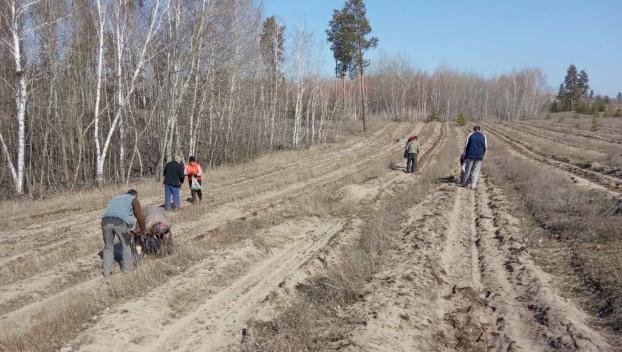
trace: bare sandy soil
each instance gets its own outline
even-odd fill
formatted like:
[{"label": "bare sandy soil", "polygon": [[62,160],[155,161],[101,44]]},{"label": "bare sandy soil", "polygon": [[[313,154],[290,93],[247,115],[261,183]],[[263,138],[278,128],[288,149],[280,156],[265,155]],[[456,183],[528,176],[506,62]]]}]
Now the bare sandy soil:
[{"label": "bare sandy soil", "polygon": [[[420,184],[426,187],[401,210],[401,220],[388,230],[393,246],[383,254],[382,264],[364,284],[366,293],[347,306],[333,307],[336,315],[349,317],[341,327],[341,335],[317,349],[355,351],[615,351],[615,337],[567,295],[562,295],[557,282],[530,257],[524,229],[503,189],[483,176],[476,192],[452,183],[458,171],[457,159],[466,136],[465,129],[448,123],[409,123],[379,123],[367,134],[350,134],[340,143],[265,158],[247,165],[220,169],[208,178],[207,201],[197,206],[186,205],[172,216],[178,250],[171,258],[149,259],[131,274],[116,274],[105,280],[99,273],[101,239],[99,223],[101,199],[74,200],[74,205],[19,214],[23,227],[7,221],[0,229],[0,351],[218,351],[259,350],[259,345],[251,344],[253,323],[274,321],[293,304],[303,288],[352,253],[351,249],[364,231],[369,211],[381,211],[390,200]],[[558,160],[514,136],[518,131],[537,139],[547,136],[524,126],[485,124],[485,128],[515,153],[565,178],[572,178],[579,187],[594,188],[619,197],[621,183],[617,177]],[[420,174],[404,174],[402,154],[406,136],[414,133],[421,137]],[[145,189],[143,204],[159,204],[158,185]],[[605,152],[597,147],[610,142],[600,140],[593,149],[596,154]],[[570,142],[559,146],[574,149]]]}]

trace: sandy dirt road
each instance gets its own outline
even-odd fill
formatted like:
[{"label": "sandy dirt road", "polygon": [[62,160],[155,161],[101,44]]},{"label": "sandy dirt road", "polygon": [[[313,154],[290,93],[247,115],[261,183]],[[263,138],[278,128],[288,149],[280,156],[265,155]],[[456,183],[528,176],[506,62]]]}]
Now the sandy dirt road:
[{"label": "sandy dirt road", "polygon": [[[325,218],[298,220],[268,228],[256,236],[263,239],[263,249],[250,242],[226,250],[227,254],[217,253],[214,258],[202,261],[183,276],[174,279],[151,294],[129,303],[105,315],[93,326],[84,332],[75,342],[78,351],[104,351],[112,346],[105,333],[113,327],[121,326],[125,333],[116,336],[113,349],[136,351],[228,351],[238,342],[246,322],[260,306],[265,299],[285,281],[307,270],[307,263],[321,251],[330,252],[334,243],[351,236],[351,225],[356,219]],[[413,182],[414,178],[401,172],[387,168],[386,172],[356,188],[349,183],[338,189],[345,202],[373,202],[398,182]],[[422,143],[423,148],[428,148],[421,160],[421,167],[425,167],[428,160],[446,139],[447,128],[438,123],[416,128],[415,133],[423,132],[428,136]],[[175,313],[172,308],[180,293],[204,289],[210,287],[202,297],[185,302],[189,306]],[[214,268],[214,260],[225,254],[227,259],[220,268]],[[401,140],[389,153],[401,153],[403,145]],[[221,272],[228,272],[228,277],[222,277]],[[314,183],[307,180],[308,187]]]},{"label": "sandy dirt road", "polygon": [[613,193],[619,194],[622,187],[622,179],[618,177],[609,175],[604,173],[579,167],[568,162],[556,159],[539,151],[525,143],[523,143],[511,136],[501,128],[492,126],[488,124],[481,124],[489,131],[516,150],[532,159],[570,173],[589,182],[601,187],[607,189]]},{"label": "sandy dirt road", "polygon": [[365,323],[354,328],[349,340],[348,351],[536,351],[563,350],[606,351],[611,350],[604,335],[589,326],[590,317],[560,295],[550,285],[551,279],[536,266],[526,254],[514,219],[507,211],[507,205],[502,195],[484,181],[477,192],[447,184],[410,211],[410,220],[405,224],[400,247],[391,253],[388,264],[383,271],[376,275],[370,286],[371,294],[351,309],[360,312],[367,312]]},{"label": "sandy dirt road", "polygon": [[[399,167],[405,137],[413,132],[421,136],[422,150],[419,169],[435,168],[442,158],[456,158],[465,135],[464,128],[436,123],[388,124],[366,138],[290,163],[251,173],[214,188],[209,208],[186,209],[192,216],[177,215],[176,231],[179,242],[202,249],[203,257],[178,270],[165,281],[118,302],[112,300],[55,349],[70,351],[240,351],[250,320],[273,318],[290,304],[297,287],[339,259],[360,234],[363,220],[356,211],[361,204],[378,208],[396,194],[420,182],[420,176],[405,174]],[[520,224],[502,190],[483,177],[476,192],[446,180],[434,180],[426,197],[412,201],[392,238],[396,243],[388,252],[381,268],[367,284],[366,295],[357,303],[340,309],[340,314],[355,316],[338,351],[613,351],[606,333],[594,328],[591,318],[572,301],[560,295],[554,281],[530,258]],[[55,307],[101,287],[119,288],[98,276],[98,258],[91,253],[99,244],[98,232],[92,225],[99,215],[93,210],[61,221],[42,221],[29,229],[44,238],[29,238],[27,230],[15,231],[16,240],[2,241],[2,262],[9,266],[37,254],[53,269],[35,265],[2,280],[0,291],[0,328],[4,334],[22,333]],[[212,236],[248,221],[257,221],[247,234],[213,247]],[[74,241],[74,235],[87,250],[77,251],[71,260],[62,260],[64,241]],[[325,194],[334,199],[330,209],[343,209],[329,212],[313,209],[314,194]],[[527,154],[539,162],[556,167],[496,131],[518,153]],[[440,171],[445,175],[457,174],[457,166]],[[589,177],[593,183],[613,191],[611,186]],[[44,228],[65,232],[55,237]]]},{"label": "sandy dirt road", "polygon": [[[99,258],[94,255],[101,245],[97,223],[100,213],[88,212],[80,217],[76,215],[66,219],[31,226],[31,228],[40,228],[42,232],[29,235],[27,230],[12,233],[20,247],[13,247],[12,255],[2,258],[7,261],[5,268],[14,268],[23,264],[26,257],[31,269],[24,276],[13,275],[17,280],[1,287],[0,291],[2,314],[0,328],[26,325],[29,318],[55,301],[63,299],[76,290],[87,290],[101,283],[98,270]],[[427,132],[440,128],[421,124],[405,125],[389,124],[360,142],[310,159],[302,166],[285,165],[283,169],[269,173],[262,172],[251,180],[238,180],[237,184],[245,184],[247,189],[240,185],[236,192],[241,194],[231,198],[231,190],[225,186],[221,191],[217,186],[209,195],[217,200],[220,194],[226,194],[227,198],[197,218],[186,221],[175,227],[177,233],[201,234],[240,218],[273,208],[289,197],[293,197],[313,187],[321,187],[341,182],[343,178],[360,172],[371,166],[377,161],[390,157],[394,151],[401,148],[404,136],[413,131],[420,132],[425,127]],[[67,242],[79,244],[79,250],[64,247]]]}]

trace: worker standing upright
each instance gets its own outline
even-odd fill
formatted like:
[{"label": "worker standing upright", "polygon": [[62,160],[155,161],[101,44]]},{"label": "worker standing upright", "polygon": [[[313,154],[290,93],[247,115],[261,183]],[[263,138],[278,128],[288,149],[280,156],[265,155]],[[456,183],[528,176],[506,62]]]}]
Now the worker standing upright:
[{"label": "worker standing upright", "polygon": [[202,183],[203,171],[197,160],[195,156],[189,156],[189,163],[186,165],[184,174],[187,177],[191,192],[192,199],[192,203],[195,203],[202,200]]},{"label": "worker standing upright", "polygon": [[465,170],[461,182],[461,186],[465,187],[468,186],[468,180],[471,179],[471,189],[476,190],[478,178],[482,164],[483,159],[487,149],[487,138],[481,131],[479,126],[474,126],[473,131],[467,138],[464,154],[465,156]]},{"label": "worker standing upright", "polygon": [[417,156],[420,151],[420,145],[417,140],[417,136],[410,137],[406,146],[405,155],[406,153],[407,160],[406,173],[417,173]]}]

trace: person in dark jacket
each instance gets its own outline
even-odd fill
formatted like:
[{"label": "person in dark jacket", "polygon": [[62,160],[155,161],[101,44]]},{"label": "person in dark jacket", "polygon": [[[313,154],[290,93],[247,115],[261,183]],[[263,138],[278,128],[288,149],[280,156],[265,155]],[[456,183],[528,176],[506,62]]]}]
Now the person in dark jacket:
[{"label": "person in dark jacket", "polygon": [[464,187],[468,186],[467,182],[471,177],[471,186],[474,191],[477,187],[477,183],[484,155],[487,148],[487,138],[480,130],[480,126],[474,126],[473,131],[468,137],[464,153],[465,158],[464,165],[465,168],[463,176],[461,180],[461,185]]},{"label": "person in dark jacket", "polygon": [[169,162],[165,165],[163,173],[164,179],[165,202],[164,207],[168,211],[171,206],[171,197],[173,201],[173,209],[177,209],[180,208],[180,188],[184,181],[184,166],[181,164],[182,160],[181,156],[177,155],[174,160]]},{"label": "person in dark jacket", "polygon": [[145,223],[140,204],[137,197],[137,191],[132,189],[125,193],[114,197],[109,202],[101,220],[102,233],[104,242],[104,247],[102,255],[102,272],[104,276],[110,275],[112,271],[112,266],[114,259],[114,240],[116,235],[122,247],[122,266],[124,272],[132,271],[134,262],[131,249],[131,236],[130,232],[138,222],[139,230],[139,234],[145,234]]}]

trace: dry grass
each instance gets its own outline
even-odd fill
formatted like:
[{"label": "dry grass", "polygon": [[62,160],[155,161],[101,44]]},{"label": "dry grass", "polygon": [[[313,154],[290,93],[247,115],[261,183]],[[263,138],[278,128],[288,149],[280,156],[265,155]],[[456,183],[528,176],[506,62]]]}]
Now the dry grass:
[{"label": "dry grass", "polygon": [[[514,130],[504,125],[498,125],[494,127],[504,134],[512,137],[521,143],[527,145],[539,153],[567,162],[570,162],[576,165],[595,162],[602,164],[609,162],[611,155],[607,152],[615,152],[614,146],[610,146],[611,149],[601,150],[590,149],[586,144],[579,144],[576,146],[563,145],[551,138],[544,138],[530,134]],[[617,167],[620,165],[608,165],[612,167]]]},{"label": "dry grass", "polygon": [[570,128],[574,128],[578,129],[580,133],[588,135],[612,135],[616,137],[622,137],[620,132],[622,129],[622,119],[617,117],[605,118],[601,118],[600,123],[600,128],[598,132],[591,131],[592,123],[592,115],[580,115],[576,118],[571,118],[573,115],[566,113],[557,113],[552,115],[556,118],[554,120],[550,120],[541,123],[544,126],[550,125],[555,127]]},{"label": "dry grass", "polygon": [[[287,151],[259,158],[244,165],[209,170],[208,186],[204,193],[205,201],[195,206],[186,206],[171,215],[174,223],[183,223],[196,220],[211,209],[222,204],[242,199],[251,195],[267,191],[278,191],[291,184],[308,179],[310,173],[320,175],[335,167],[332,163],[327,163],[321,168],[315,168],[311,170],[295,170],[291,173],[278,172],[262,182],[245,182],[255,175],[261,176],[295,163],[324,155],[326,145],[313,147],[305,151]],[[81,212],[85,210],[103,209],[109,197],[125,190],[125,186],[109,186],[95,192],[78,193],[78,196],[60,195],[48,200],[33,201],[27,200],[20,202],[13,201],[5,202],[10,210],[3,215],[17,213],[21,214],[21,218],[12,220],[11,224],[4,225],[5,229],[18,226],[25,221],[41,221],[47,219],[51,220],[74,212],[79,208]],[[39,253],[35,255],[24,255],[22,259],[11,263],[5,270],[1,270],[0,283],[4,284],[29,277],[66,260],[66,254],[71,253],[73,257],[88,255],[100,246],[100,241],[97,237],[86,241],[87,245],[76,247],[74,243],[69,242],[50,253]],[[145,204],[154,203],[161,199],[161,185],[151,180],[132,186],[138,189],[141,201]],[[360,182],[371,177],[369,169],[349,175],[335,184],[346,182]],[[241,181],[245,183],[225,190],[212,192],[210,184],[214,184],[220,187],[233,184]],[[354,138],[342,145],[342,147],[358,139]],[[46,210],[46,207],[54,207],[54,211]],[[38,205],[30,208],[30,203]],[[382,167],[375,170],[384,171]]]},{"label": "dry grass", "polygon": [[[162,196],[162,185],[154,178],[147,177],[140,181],[133,182],[128,185],[112,184],[97,188],[87,188],[75,191],[47,195],[41,198],[33,199],[27,197],[0,201],[0,206],[3,210],[0,214],[0,231],[22,226],[24,222],[52,219],[78,211],[82,212],[102,209],[113,195],[123,192],[130,188],[138,189],[140,199],[149,199]],[[337,144],[327,144],[313,146],[303,151],[297,150],[289,150],[275,153],[263,154],[254,159],[243,164],[231,165],[224,165],[206,170],[208,181],[208,190],[211,184],[220,185],[230,184],[257,175],[265,174],[294,163],[324,154],[328,151],[351,145],[372,134],[386,125],[386,122],[378,120],[371,120],[370,127],[366,133],[359,132],[360,126],[353,124],[346,129],[341,137],[343,141]]]},{"label": "dry grass", "polygon": [[249,326],[250,336],[243,342],[244,350],[261,351],[305,351],[338,349],[347,345],[347,333],[357,318],[343,315],[344,308],[360,300],[365,296],[367,284],[375,273],[382,267],[385,253],[399,244],[394,241],[406,216],[406,210],[413,206],[436,188],[436,181],[442,176],[447,176],[447,171],[455,167],[457,156],[457,138],[450,138],[435,162],[423,169],[417,183],[398,190],[381,199],[377,204],[367,204],[350,215],[363,220],[359,237],[352,245],[345,248],[339,255],[341,259],[336,263],[327,267],[324,274],[316,276],[297,286],[297,293],[290,305],[271,321],[264,322],[250,321]]},{"label": "dry grass", "polygon": [[[287,199],[278,208],[273,208],[257,216],[239,219],[213,230],[195,237],[193,241],[200,241],[201,246],[215,250],[229,246],[251,238],[257,247],[270,251],[270,246],[266,244],[261,235],[269,227],[285,222],[308,217],[329,218],[339,217],[343,218],[352,217],[360,211],[361,203],[345,200],[339,197],[336,191],[342,184],[356,179],[358,183],[363,183],[377,176],[387,170],[377,169],[367,169],[353,178],[342,179],[341,182],[333,184],[329,187],[318,189],[314,189]],[[204,297],[208,285],[201,282],[196,282],[191,289],[185,288],[179,291],[170,303],[172,309],[177,315],[192,309],[193,303]]]},{"label": "dry grass", "polygon": [[89,211],[101,209],[105,207],[107,202],[112,196],[125,191],[130,188],[134,188],[138,191],[141,198],[150,197],[155,195],[162,191],[161,186],[150,179],[145,180],[127,185],[109,185],[96,189],[90,188],[68,193],[57,194],[44,199],[35,199],[28,198],[0,201],[0,206],[3,210],[0,213],[0,230],[4,231],[11,228],[21,227],[28,223],[62,218],[64,216],[78,212],[82,213]]},{"label": "dry grass", "polygon": [[68,242],[51,252],[43,254],[30,255],[23,257],[19,257],[16,261],[10,262],[7,266],[0,268],[0,286],[6,285],[32,276],[57,266],[61,263],[66,263],[68,258],[75,258],[89,255],[93,255],[102,248],[101,240],[92,239],[87,241],[72,241]]},{"label": "dry grass", "polygon": [[[569,180],[561,177],[538,164],[521,159],[509,153],[496,137],[492,149],[488,155],[493,167],[488,168],[487,173],[496,185],[501,186],[514,197],[516,211],[520,210],[534,220],[536,229],[532,243],[539,243],[550,248],[540,248],[534,245],[534,250],[544,251],[545,267],[557,275],[563,272],[571,273],[579,284],[576,288],[588,309],[616,330],[622,329],[622,263],[619,253],[622,249],[622,239],[619,235],[622,227],[622,214],[614,215],[610,212],[616,201],[607,193],[579,188]],[[560,257],[551,257],[550,250],[559,253]]]},{"label": "dry grass", "polygon": [[166,281],[171,277],[179,274],[204,257],[204,252],[195,246],[177,246],[175,254],[158,261],[150,260],[143,262],[132,274],[115,275],[107,279],[105,284],[90,290],[86,290],[73,294],[62,301],[56,303],[54,307],[38,316],[37,321],[25,331],[20,330],[5,332],[0,338],[0,351],[23,352],[49,352],[56,351],[62,344],[75,336],[80,331],[87,327],[90,320],[114,303],[127,300],[141,295],[146,291]]},{"label": "dry grass", "polygon": [[[254,236],[258,229],[299,216],[348,216],[358,211],[358,207],[335,198],[335,190],[346,182],[364,182],[387,170],[381,167],[366,169],[351,177],[347,177],[322,187],[310,187],[308,191],[285,200],[275,207],[262,210],[261,215],[236,220],[218,229],[184,242],[178,241],[177,252],[164,259],[147,261],[132,274],[112,276],[108,285],[85,291],[70,292],[54,309],[43,313],[31,327],[23,331],[5,331],[0,338],[0,351],[52,351],[87,327],[91,318],[111,306],[134,297],[138,297],[153,288],[166,282],[169,278],[185,271],[203,258],[206,250],[222,248]],[[101,209],[109,197],[126,189],[126,186],[111,186],[97,192],[84,191],[79,196],[61,195],[34,203],[37,207],[30,207],[28,200],[19,202],[7,201],[2,204],[11,204],[11,214],[21,213],[21,219],[35,219],[39,221],[56,218],[61,214],[72,213],[79,207],[80,211]],[[326,152],[320,147],[315,147],[307,151],[294,153],[286,152],[267,158],[259,158],[247,165],[211,170],[208,178],[211,183],[235,183],[230,174],[238,174],[241,180],[267,169],[282,167],[288,163]],[[222,192],[216,197],[207,191],[208,201],[196,206],[182,208],[172,216],[175,223],[198,220],[212,205],[239,199],[240,193]],[[26,263],[14,273],[15,277],[27,277],[61,260],[62,256],[50,254],[45,263],[35,261]],[[150,196],[159,198],[162,186],[149,180],[131,187],[137,188],[143,201]],[[277,177],[276,181],[269,186],[278,189],[292,180]],[[256,192],[256,186],[247,182],[242,193]],[[194,298],[179,296],[181,301],[190,301]],[[48,211],[49,207],[55,207],[55,212]],[[386,166],[386,159],[378,163]],[[100,241],[92,241],[95,245]]]}]

